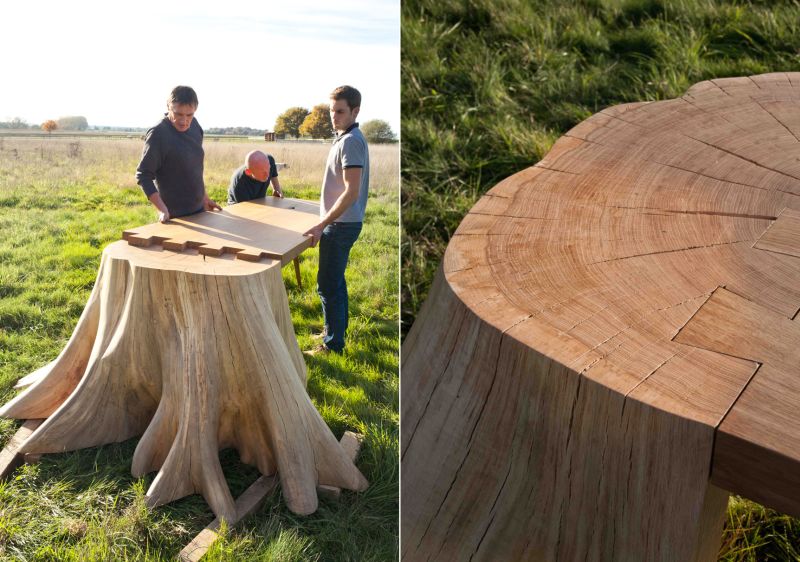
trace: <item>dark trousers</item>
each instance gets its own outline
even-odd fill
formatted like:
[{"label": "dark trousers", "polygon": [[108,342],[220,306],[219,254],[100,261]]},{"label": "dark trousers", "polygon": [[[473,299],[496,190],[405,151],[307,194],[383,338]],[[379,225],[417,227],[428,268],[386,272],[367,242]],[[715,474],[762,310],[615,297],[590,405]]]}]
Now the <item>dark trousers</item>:
[{"label": "dark trousers", "polygon": [[326,346],[333,351],[340,352],[344,349],[345,336],[348,324],[348,296],[345,278],[345,271],[348,261],[350,250],[358,237],[362,228],[362,223],[348,222],[330,224],[323,231],[319,244],[319,266],[317,278],[317,289],[322,305],[325,329],[327,333],[323,340]]}]

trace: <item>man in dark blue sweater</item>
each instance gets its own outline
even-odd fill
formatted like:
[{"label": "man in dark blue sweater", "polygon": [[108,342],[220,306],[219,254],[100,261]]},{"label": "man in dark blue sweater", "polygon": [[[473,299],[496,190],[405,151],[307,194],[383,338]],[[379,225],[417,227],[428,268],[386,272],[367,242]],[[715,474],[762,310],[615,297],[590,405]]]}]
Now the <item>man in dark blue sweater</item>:
[{"label": "man in dark blue sweater", "polygon": [[254,199],[266,197],[268,188],[271,183],[274,197],[283,197],[282,191],[278,177],[277,166],[273,157],[258,150],[254,150],[247,154],[244,165],[239,168],[233,173],[228,190],[228,204],[237,203]]},{"label": "man in dark blue sweater", "polygon": [[165,222],[171,218],[192,214],[202,211],[221,210],[220,206],[208,197],[204,186],[203,173],[204,152],[202,147],[203,131],[194,117],[198,102],[195,91],[187,86],[178,86],[172,90],[167,102],[167,112],[161,122],[147,131],[142,157],[136,172],[137,182],[158,212],[160,222]]}]

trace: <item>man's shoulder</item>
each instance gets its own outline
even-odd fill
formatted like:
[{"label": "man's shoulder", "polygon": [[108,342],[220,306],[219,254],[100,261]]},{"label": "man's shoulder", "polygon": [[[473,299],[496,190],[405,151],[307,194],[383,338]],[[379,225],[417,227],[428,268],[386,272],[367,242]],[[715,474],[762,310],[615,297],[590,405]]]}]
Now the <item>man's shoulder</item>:
[{"label": "man's shoulder", "polygon": [[242,165],[234,171],[231,177],[231,182],[238,182],[242,180],[242,178],[247,178],[245,172],[246,166]]},{"label": "man's shoulder", "polygon": [[349,154],[368,153],[368,145],[366,139],[358,128],[356,127],[343,135],[338,144],[342,154]]},{"label": "man's shoulder", "polygon": [[172,126],[166,118],[162,118],[161,120],[148,129],[145,135],[145,138],[159,137],[163,135],[168,132],[167,126]]},{"label": "man's shoulder", "polygon": [[357,146],[355,145],[367,146],[367,140],[357,127],[349,131],[343,135],[340,140],[340,144],[350,146]]},{"label": "man's shoulder", "polygon": [[356,125],[350,129],[342,135],[342,140],[351,140],[355,139],[365,143],[367,142],[365,138],[358,125]]}]

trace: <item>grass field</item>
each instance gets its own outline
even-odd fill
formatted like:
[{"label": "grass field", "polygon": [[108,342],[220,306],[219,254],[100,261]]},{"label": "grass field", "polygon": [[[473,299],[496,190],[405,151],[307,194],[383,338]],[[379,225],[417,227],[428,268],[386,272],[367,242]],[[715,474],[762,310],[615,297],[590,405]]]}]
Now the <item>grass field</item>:
[{"label": "grass field", "polygon": [[[371,151],[371,194],[364,231],[353,249],[348,274],[351,322],[345,355],[307,358],[309,394],[338,439],[346,429],[363,433],[366,439],[357,464],[372,485],[360,495],[346,492],[338,502],[322,500],[318,512],[303,518],[289,513],[278,493],[272,496],[258,514],[226,534],[207,560],[390,560],[396,558],[398,518],[398,159],[398,146],[372,146]],[[130,227],[154,221],[156,215],[133,179],[143,143],[138,140],[0,138],[0,404],[14,395],[13,384],[19,378],[55,358],[68,339],[93,286],[102,249]],[[0,483],[0,560],[171,560],[213,517],[202,498],[195,495],[148,512],[144,505],[144,494],[155,474],[136,480],[129,475],[136,440],[63,454],[45,455],[39,464],[21,467],[8,482]],[[230,175],[251,148],[267,149],[290,166],[279,174],[286,196],[317,200],[328,145],[237,143],[206,141],[205,179],[210,196],[223,203]],[[322,324],[315,284],[317,249],[306,251],[300,263],[304,290],[298,289],[292,268],[284,268],[284,278],[299,344],[304,349],[312,346],[311,333]],[[223,468],[235,496],[258,476],[253,468],[241,465],[234,451],[221,452]],[[19,424],[12,420],[0,420],[0,445],[4,445]]]},{"label": "grass field", "polygon": [[[500,180],[537,162],[568,129],[605,107],[627,102],[668,99],[682,95],[693,83],[712,78],[800,70],[800,3],[795,1],[639,0],[464,0],[410,0],[402,3],[402,238],[401,242],[402,292],[402,332],[408,331],[424,299],[452,232],[477,199]],[[720,560],[800,560],[800,529],[796,521],[734,497],[730,504],[729,519]]]}]

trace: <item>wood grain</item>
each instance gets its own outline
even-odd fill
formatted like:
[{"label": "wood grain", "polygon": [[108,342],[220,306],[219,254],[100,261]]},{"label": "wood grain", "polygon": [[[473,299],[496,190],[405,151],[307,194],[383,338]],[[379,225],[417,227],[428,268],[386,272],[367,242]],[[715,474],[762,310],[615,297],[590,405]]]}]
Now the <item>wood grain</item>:
[{"label": "wood grain", "polygon": [[[404,560],[714,560],[719,546],[728,492],[733,490],[792,513],[800,497],[795,440],[799,427],[787,417],[800,401],[790,380],[764,364],[763,353],[728,353],[719,344],[779,354],[783,344],[798,349],[800,340],[791,329],[775,340],[765,325],[781,331],[800,308],[800,239],[795,222],[800,206],[800,74],[777,74],[700,82],[679,99],[610,107],[571,129],[538,164],[499,183],[477,202],[453,235],[429,297],[402,347],[402,556]],[[743,317],[743,307],[719,307],[722,294],[733,294],[758,308]],[[764,478],[792,468],[787,475],[764,485]],[[784,394],[777,413],[764,406]],[[757,456],[765,446],[775,454]]]}]

